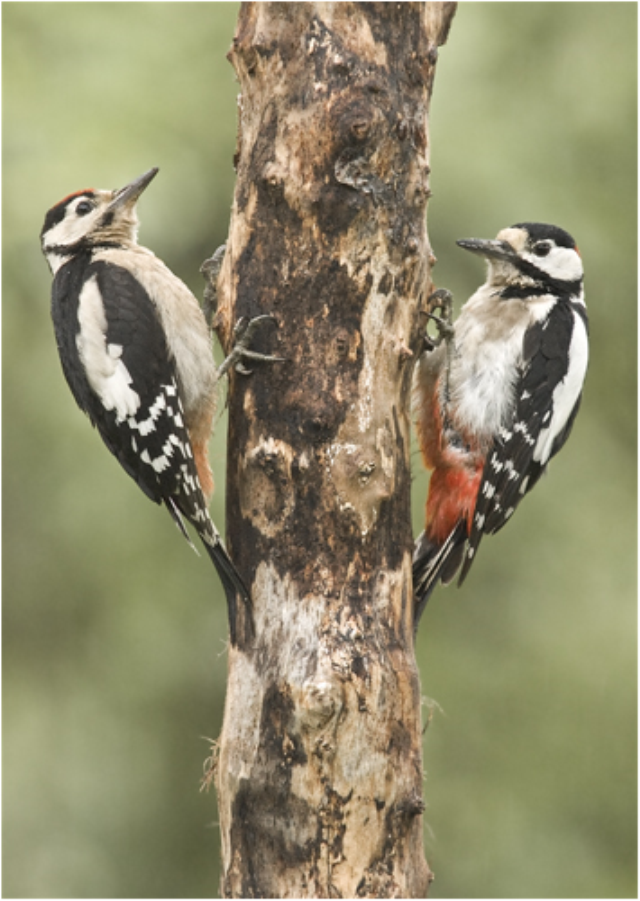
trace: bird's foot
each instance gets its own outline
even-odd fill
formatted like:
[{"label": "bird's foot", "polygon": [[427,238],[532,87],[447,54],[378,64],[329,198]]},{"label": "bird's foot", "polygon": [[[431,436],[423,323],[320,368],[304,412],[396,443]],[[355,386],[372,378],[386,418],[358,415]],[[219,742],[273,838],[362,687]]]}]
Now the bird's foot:
[{"label": "bird's foot", "polygon": [[253,370],[248,368],[244,365],[244,361],[269,362],[285,362],[284,358],[276,356],[265,354],[250,350],[249,346],[258,328],[267,320],[276,322],[275,317],[269,314],[265,314],[249,319],[242,317],[238,320],[233,330],[234,346],[230,353],[218,369],[218,379],[232,367],[239,373],[243,375],[250,375]]},{"label": "bird's foot", "polygon": [[[427,319],[435,324],[437,333],[436,337],[425,332],[425,342],[429,351],[437,348],[443,341],[447,342],[451,341],[454,335],[454,329],[452,317],[453,298],[451,292],[443,288],[439,288],[428,297],[427,312]],[[437,316],[435,311],[440,312]]]}]

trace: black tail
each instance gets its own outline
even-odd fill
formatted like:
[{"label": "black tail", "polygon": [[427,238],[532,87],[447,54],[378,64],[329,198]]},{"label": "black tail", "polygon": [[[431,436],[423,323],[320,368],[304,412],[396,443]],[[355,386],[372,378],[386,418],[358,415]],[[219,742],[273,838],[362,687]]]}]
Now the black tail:
[{"label": "black tail", "polygon": [[464,522],[460,522],[452,531],[442,545],[431,541],[423,531],[415,541],[413,561],[414,613],[414,634],[417,633],[418,624],[432,592],[438,583],[448,584],[454,577],[462,562],[466,540],[466,530]]},{"label": "black tail", "polygon": [[[217,535],[213,540],[208,536],[200,535],[202,542],[217,571],[225,592],[228,612],[231,645],[237,645],[239,633],[242,637],[241,645],[244,645],[254,637],[254,629],[251,600],[248,590],[237,569],[231,560],[221,539]],[[238,598],[241,603],[237,604]]]},{"label": "black tail", "polygon": [[[230,557],[215,526],[207,514],[205,526],[191,520],[209,556],[215,567],[225,592],[228,612],[231,645],[236,645],[239,633],[244,645],[254,637],[251,597],[246,586]],[[187,514],[179,509],[173,498],[166,498],[165,503],[172,517],[185,538],[197,553],[184,524],[181,513]],[[238,598],[242,604],[237,604]]]}]

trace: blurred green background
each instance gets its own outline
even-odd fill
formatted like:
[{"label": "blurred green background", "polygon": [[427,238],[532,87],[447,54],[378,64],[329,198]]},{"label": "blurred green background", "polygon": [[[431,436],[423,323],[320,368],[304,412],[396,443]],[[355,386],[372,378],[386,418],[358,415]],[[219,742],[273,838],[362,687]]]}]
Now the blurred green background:
[{"label": "blurred green background", "polygon": [[[48,314],[50,278],[37,241],[45,211],[66,194],[84,187],[116,187],[156,164],[162,172],[141,203],[142,239],[200,294],[199,263],[225,239],[232,193],[237,84],[225,56],[234,33],[236,3],[3,3],[4,567],[3,621],[4,807],[4,897],[206,897],[219,890],[215,798],[197,792],[209,736],[219,735],[226,674],[224,602],[208,561],[196,559],[165,513],[151,505],[123,474],[76,408],[62,378]],[[593,349],[584,406],[568,446],[504,532],[486,542],[465,588],[438,590],[425,615],[418,643],[423,692],[438,703],[425,737],[427,856],[436,874],[432,897],[636,897],[636,5],[631,3],[463,3],[440,55],[431,115],[432,196],[428,230],[439,261],[434,278],[462,300],[483,280],[482,263],[454,247],[456,237],[490,237],[517,220],[542,220],[563,226],[577,238],[585,263]],[[225,420],[223,414],[210,453],[219,478],[213,517],[223,521]],[[415,456],[414,527],[420,531],[426,482]]]}]

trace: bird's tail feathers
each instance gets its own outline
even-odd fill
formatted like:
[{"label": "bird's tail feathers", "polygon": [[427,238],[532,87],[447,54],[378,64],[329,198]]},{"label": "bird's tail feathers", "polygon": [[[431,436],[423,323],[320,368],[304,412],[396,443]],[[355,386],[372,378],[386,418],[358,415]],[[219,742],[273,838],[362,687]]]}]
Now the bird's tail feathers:
[{"label": "bird's tail feathers", "polygon": [[413,559],[414,613],[414,631],[417,631],[420,618],[434,589],[440,580],[444,585],[452,581],[462,561],[466,540],[465,522],[459,522],[442,544],[432,541],[423,531],[415,543]]},{"label": "bird's tail feathers", "polygon": [[[209,556],[215,567],[225,592],[228,611],[231,644],[236,645],[240,633],[244,643],[250,640],[254,633],[250,594],[243,580],[231,559],[213,523],[209,519],[207,528],[203,528],[201,524],[193,523]],[[175,523],[193,550],[198,554],[198,550],[192,541],[186,528],[181,512],[172,498],[167,498],[165,503]],[[240,598],[241,604],[236,603]]]},{"label": "bird's tail feathers", "polygon": [[176,525],[183,536],[195,553],[199,555],[199,553],[196,547],[193,543],[184,523],[181,513],[174,501],[170,497],[165,499],[165,503]]},{"label": "bird's tail feathers", "polygon": [[200,537],[205,548],[217,571],[225,592],[228,610],[231,644],[236,645],[240,634],[243,646],[254,637],[251,597],[243,580],[231,559],[219,535],[215,534],[202,533]]}]

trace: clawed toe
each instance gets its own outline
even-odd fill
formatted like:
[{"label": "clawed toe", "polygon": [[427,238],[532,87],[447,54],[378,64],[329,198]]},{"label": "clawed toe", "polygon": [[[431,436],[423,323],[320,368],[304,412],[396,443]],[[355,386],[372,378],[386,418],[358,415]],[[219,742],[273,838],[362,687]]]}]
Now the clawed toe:
[{"label": "clawed toe", "polygon": [[233,332],[235,343],[231,352],[218,369],[218,377],[222,376],[232,367],[241,375],[250,375],[253,371],[244,365],[244,361],[271,362],[285,362],[285,359],[274,355],[264,354],[249,349],[249,345],[261,324],[268,320],[277,324],[275,317],[270,314],[263,314],[250,319],[242,317],[236,322]]}]

